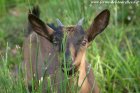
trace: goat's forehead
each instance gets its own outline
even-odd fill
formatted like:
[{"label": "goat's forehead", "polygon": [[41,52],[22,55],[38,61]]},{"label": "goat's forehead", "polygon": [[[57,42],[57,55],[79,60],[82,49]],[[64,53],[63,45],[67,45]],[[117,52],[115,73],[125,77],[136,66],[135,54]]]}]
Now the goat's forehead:
[{"label": "goat's forehead", "polygon": [[56,32],[55,37],[60,38],[62,38],[59,40],[67,39],[68,42],[75,42],[80,39],[81,39],[81,36],[82,38],[85,34],[85,32],[83,28],[82,27],[82,26],[71,25],[69,26],[64,26],[59,28],[59,26]]},{"label": "goat's forehead", "polygon": [[83,34],[85,33],[83,28],[81,27],[83,26],[69,25],[71,26],[67,26],[63,27],[62,31],[67,33],[71,33],[80,34],[78,35]]},{"label": "goat's forehead", "polygon": [[72,44],[72,42],[76,42],[81,39],[83,39],[81,38],[85,35],[84,28],[83,30],[82,26],[71,25],[73,26],[69,26],[63,27],[63,29],[62,30],[65,35],[66,33],[67,38],[67,42],[71,42]]},{"label": "goat's forehead", "polygon": [[67,26],[63,27],[62,31],[63,29],[63,32],[71,32],[75,31],[76,26],[74,25],[70,25],[72,26]]}]

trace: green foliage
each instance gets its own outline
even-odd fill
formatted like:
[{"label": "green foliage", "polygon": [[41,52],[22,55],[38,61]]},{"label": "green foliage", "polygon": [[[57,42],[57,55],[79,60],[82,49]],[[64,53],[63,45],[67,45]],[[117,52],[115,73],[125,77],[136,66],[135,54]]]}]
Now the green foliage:
[{"label": "green foliage", "polygon": [[[103,33],[95,39],[89,48],[87,52],[87,59],[92,65],[95,76],[102,93],[140,93],[140,70],[139,72],[140,64],[140,54],[139,50],[140,46],[140,35],[139,31],[140,29],[139,25],[140,21],[139,15],[140,17],[140,5],[130,4],[96,4],[92,3],[92,0],[46,0],[41,0],[43,1],[35,0],[0,0],[0,93],[27,93],[23,83],[24,82],[23,77],[20,71],[18,73],[18,78],[15,79],[11,74],[14,69],[15,64],[18,64],[18,68],[21,69],[21,64],[23,60],[22,55],[22,46],[24,39],[24,34],[26,33],[27,21],[27,17],[28,9],[33,7],[31,6],[37,3],[40,7],[41,13],[41,19],[49,23],[53,22],[56,23],[54,19],[58,18],[66,25],[75,24],[84,16],[84,28],[87,29],[97,14],[106,8],[110,10],[111,14],[110,19],[110,23]],[[77,88],[72,87],[74,93],[76,93]],[[61,85],[62,89],[66,86],[62,86]],[[50,80],[48,76],[48,82]],[[51,87],[51,82],[49,84]]]}]

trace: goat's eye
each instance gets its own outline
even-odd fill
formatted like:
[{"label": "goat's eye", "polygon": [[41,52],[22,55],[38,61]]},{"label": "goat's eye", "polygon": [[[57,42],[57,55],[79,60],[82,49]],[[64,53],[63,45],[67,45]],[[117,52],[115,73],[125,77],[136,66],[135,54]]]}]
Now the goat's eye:
[{"label": "goat's eye", "polygon": [[52,43],[56,46],[57,44],[58,46],[58,42],[55,41],[55,42]]},{"label": "goat's eye", "polygon": [[81,44],[83,45],[81,46],[86,46],[87,42],[87,40],[83,40]]},{"label": "goat's eye", "polygon": [[53,42],[53,43],[55,46],[58,45],[58,42],[54,37]]}]

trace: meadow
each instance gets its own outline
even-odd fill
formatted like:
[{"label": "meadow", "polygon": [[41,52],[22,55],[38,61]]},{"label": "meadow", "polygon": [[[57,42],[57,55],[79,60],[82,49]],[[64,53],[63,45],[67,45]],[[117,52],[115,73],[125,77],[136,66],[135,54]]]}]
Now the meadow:
[{"label": "meadow", "polygon": [[[22,47],[24,40],[25,35],[27,31],[27,22],[28,22],[27,18],[29,9],[31,9],[33,5],[39,5],[41,12],[41,19],[48,23],[54,23],[56,26],[56,18],[58,18],[66,25],[75,25],[80,18],[84,17],[84,21],[83,25],[84,29],[87,29],[95,17],[100,12],[105,9],[110,9],[110,21],[108,26],[102,34],[96,37],[94,41],[87,51],[87,58],[88,62],[92,65],[92,68],[94,72],[96,80],[101,90],[101,93],[140,93],[140,25],[140,3],[125,4],[113,3],[115,4],[108,3],[110,4],[100,3],[94,3],[95,0],[0,0],[0,93],[27,93],[24,84],[24,75],[22,72],[23,52]],[[12,74],[13,71],[14,73],[18,67],[18,77],[15,78]],[[73,92],[76,93],[78,92]]]}]

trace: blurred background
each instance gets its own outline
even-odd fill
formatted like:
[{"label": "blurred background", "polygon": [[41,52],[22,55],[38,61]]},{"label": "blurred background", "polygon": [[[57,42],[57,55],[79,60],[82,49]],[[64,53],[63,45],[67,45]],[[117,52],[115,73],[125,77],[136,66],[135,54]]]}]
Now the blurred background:
[{"label": "blurred background", "polygon": [[[83,26],[85,30],[89,27],[94,18],[104,9],[109,9],[111,13],[109,25],[101,35],[97,36],[92,44],[87,51],[87,59],[92,65],[95,76],[102,93],[140,93],[140,12],[140,2],[136,0],[130,0],[131,3],[97,3],[98,0],[0,0],[0,93],[21,93],[25,92],[25,87],[24,89],[22,74],[18,72],[20,77],[16,78],[11,77],[11,71],[15,71],[15,66],[18,66],[20,68],[23,58],[22,47],[25,35],[27,31],[27,21],[28,23],[27,17],[29,9],[32,9],[33,5],[39,5],[41,13],[41,19],[47,23],[52,23],[56,24],[56,18],[59,18],[63,24],[68,25],[73,25],[77,23],[83,16],[85,20],[84,21]],[[124,1],[129,1],[127,0],[121,0]],[[112,1],[107,0],[110,2]],[[104,0],[99,0],[102,1]]]}]

